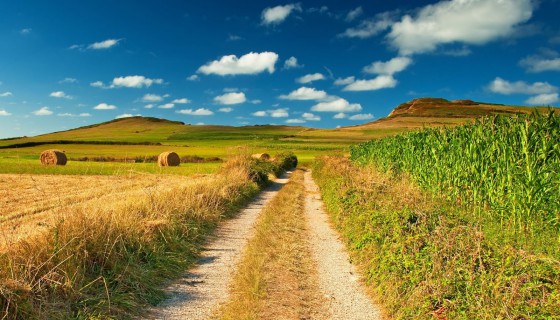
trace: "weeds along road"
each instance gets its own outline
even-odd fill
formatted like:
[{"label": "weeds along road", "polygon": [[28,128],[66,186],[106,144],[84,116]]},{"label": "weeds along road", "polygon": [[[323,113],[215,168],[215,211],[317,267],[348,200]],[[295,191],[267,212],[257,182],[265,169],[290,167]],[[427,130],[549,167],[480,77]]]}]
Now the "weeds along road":
[{"label": "weeds along road", "polygon": [[319,190],[308,171],[303,175],[301,171],[293,173],[290,184],[280,190],[289,180],[285,178],[276,180],[273,186],[265,191],[234,219],[227,222],[219,228],[202,253],[198,266],[186,273],[180,281],[169,287],[170,298],[159,306],[151,310],[148,319],[355,319],[381,319],[381,311],[366,294],[357,272],[349,261],[349,257],[336,232],[331,228],[320,197]]}]

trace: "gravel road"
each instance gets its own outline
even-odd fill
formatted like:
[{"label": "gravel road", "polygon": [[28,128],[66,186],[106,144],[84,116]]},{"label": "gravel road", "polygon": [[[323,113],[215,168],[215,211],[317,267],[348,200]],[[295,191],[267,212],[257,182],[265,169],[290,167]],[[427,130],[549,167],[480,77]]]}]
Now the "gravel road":
[{"label": "gravel road", "polygon": [[242,254],[243,249],[253,233],[256,220],[262,210],[270,200],[274,198],[283,185],[288,182],[288,178],[285,176],[280,179],[275,180],[271,186],[264,191],[233,219],[229,220],[219,227],[207,243],[195,268],[189,271],[178,281],[168,288],[170,298],[151,310],[149,314],[145,319],[187,319],[192,320],[209,318],[216,309],[229,298],[228,287]]},{"label": "gravel road", "polygon": [[328,308],[330,314],[329,319],[368,320],[382,319],[380,309],[374,305],[366,295],[355,267],[349,261],[349,257],[337,234],[330,226],[328,216],[324,211],[318,187],[313,180],[309,170],[305,175],[306,201],[306,217],[310,231],[310,247],[314,258],[317,262],[319,279],[319,286],[323,295],[327,298]]}]

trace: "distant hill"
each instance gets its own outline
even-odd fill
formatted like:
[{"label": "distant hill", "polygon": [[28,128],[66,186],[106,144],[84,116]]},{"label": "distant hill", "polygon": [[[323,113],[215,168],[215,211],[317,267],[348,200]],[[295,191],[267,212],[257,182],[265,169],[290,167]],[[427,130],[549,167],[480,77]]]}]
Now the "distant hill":
[{"label": "distant hill", "polygon": [[276,144],[304,142],[311,144],[340,143],[349,144],[429,126],[455,126],[485,115],[530,113],[536,110],[545,111],[549,108],[536,108],[483,103],[466,100],[449,101],[441,98],[419,98],[399,105],[385,118],[359,125],[334,129],[317,129],[299,126],[258,125],[238,127],[214,125],[190,125],[182,122],[148,117],[134,117],[119,119],[69,130],[36,136],[0,140],[0,148],[13,147],[25,147],[43,144],[75,144],[79,143],[96,144],[189,144],[193,143],[204,144],[208,141],[229,141],[233,144],[241,145],[251,141],[270,141]]},{"label": "distant hill", "polygon": [[[452,126],[459,125],[480,117],[499,114],[503,115],[526,114],[536,111],[546,112],[550,109],[546,107],[536,107],[513,106],[508,105],[477,102],[470,100],[457,100],[451,101],[440,98],[418,98],[399,105],[386,117],[375,121],[364,124],[345,128],[348,130],[380,130],[386,132],[401,131],[425,127],[442,126]],[[557,113],[559,109],[554,109]]]}]

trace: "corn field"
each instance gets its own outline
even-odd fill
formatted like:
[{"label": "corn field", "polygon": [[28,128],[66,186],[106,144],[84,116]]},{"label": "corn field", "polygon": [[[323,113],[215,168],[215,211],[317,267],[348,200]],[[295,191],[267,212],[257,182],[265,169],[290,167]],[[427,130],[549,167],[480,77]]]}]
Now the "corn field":
[{"label": "corn field", "polygon": [[351,147],[351,159],[360,164],[373,164],[385,171],[408,174],[422,187],[432,192],[446,196],[449,200],[472,206],[476,212],[488,214],[504,223],[512,224],[521,229],[534,231],[544,227],[560,228],[560,116],[551,111],[548,115],[543,114],[521,115],[512,117],[504,116],[487,117],[470,124],[453,128],[433,128],[368,142]]}]

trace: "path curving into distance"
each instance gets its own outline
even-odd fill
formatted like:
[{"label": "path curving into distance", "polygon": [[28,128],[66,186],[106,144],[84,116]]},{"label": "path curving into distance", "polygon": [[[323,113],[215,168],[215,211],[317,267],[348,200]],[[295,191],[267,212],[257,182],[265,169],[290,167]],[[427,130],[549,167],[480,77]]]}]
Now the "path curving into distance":
[{"label": "path curving into distance", "polygon": [[145,319],[187,319],[191,320],[208,319],[222,304],[228,300],[229,294],[228,288],[237,266],[242,256],[243,249],[253,233],[255,223],[262,210],[268,203],[288,181],[288,174],[276,180],[270,186],[263,191],[244,209],[234,218],[224,222],[208,240],[195,267],[187,272],[182,278],[167,289],[170,298],[151,310],[149,314]]},{"label": "path curving into distance", "polygon": [[317,263],[320,289],[322,294],[327,298],[328,304],[327,309],[330,315],[328,319],[346,320],[372,320],[383,319],[380,309],[374,305],[366,294],[355,267],[349,262],[349,256],[336,231],[331,228],[328,216],[325,212],[318,187],[312,178],[310,170],[305,175],[304,183],[306,192],[305,209],[305,216],[308,222],[310,237],[310,247],[314,259]]}]

